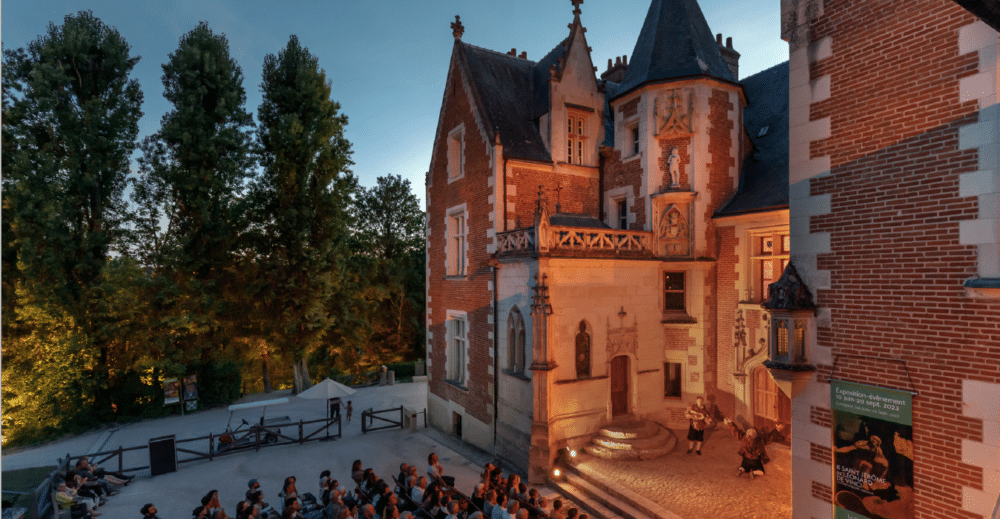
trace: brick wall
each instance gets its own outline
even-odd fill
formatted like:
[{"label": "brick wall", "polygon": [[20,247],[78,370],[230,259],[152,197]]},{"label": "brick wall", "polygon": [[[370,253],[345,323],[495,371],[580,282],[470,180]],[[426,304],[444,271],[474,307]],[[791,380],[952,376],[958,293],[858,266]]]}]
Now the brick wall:
[{"label": "brick wall", "polygon": [[[733,377],[736,369],[733,350],[734,338],[734,322],[739,296],[736,285],[740,278],[739,269],[739,256],[736,251],[739,243],[734,227],[720,227],[717,232],[720,251],[718,260],[715,284],[718,295],[718,327],[716,331],[716,371],[718,378],[718,387],[716,393],[716,404],[725,416],[732,417],[736,414]],[[747,345],[752,347],[755,343],[748,333]],[[748,326],[746,331],[751,332],[755,329]],[[744,321],[751,323],[749,314]]]},{"label": "brick wall", "polygon": [[[510,186],[516,186],[515,190],[508,187],[507,201],[514,206],[508,212],[507,219],[514,221],[515,227],[528,227],[534,225],[534,214],[538,196],[539,186],[543,186],[543,195],[549,215],[556,213],[557,200],[563,213],[586,214],[598,218],[599,182],[596,173],[592,177],[570,174],[555,173],[549,169],[539,169],[514,166],[509,169],[508,180]],[[557,196],[557,187],[562,187]]]},{"label": "brick wall", "polygon": [[[456,71],[447,84],[446,100],[435,148],[429,189],[428,218],[430,233],[428,244],[428,328],[431,334],[429,390],[437,396],[457,403],[478,420],[491,424],[489,385],[494,380],[488,369],[492,364],[490,353],[492,342],[485,330],[492,330],[491,292],[488,285],[492,279],[490,268],[481,266],[487,255],[487,230],[493,227],[488,217],[493,205],[487,202],[494,191],[489,182],[491,171],[486,142],[471,110],[467,86]],[[467,391],[446,382],[446,319],[448,310],[466,311],[468,319],[469,354]],[[447,208],[467,203],[468,274],[466,279],[445,279],[446,239],[445,219]],[[460,124],[464,124],[465,178],[448,183],[447,156],[448,133]]]},{"label": "brick wall", "polygon": [[730,100],[730,92],[713,88],[709,103],[709,153],[712,159],[707,168],[708,173],[707,194],[709,198],[703,218],[705,227],[704,232],[707,239],[707,250],[714,257],[718,257],[719,251],[716,240],[715,223],[711,216],[735,193],[734,172],[736,161],[733,151],[733,135],[734,122],[730,115],[736,108]]},{"label": "brick wall", "polygon": [[[634,220],[630,224],[630,230],[643,230],[645,225],[645,210],[646,198],[638,196],[642,193],[641,186],[643,179],[641,163],[638,159],[622,162],[620,151],[616,150],[607,155],[602,154],[602,168],[604,172],[604,190],[608,191],[622,187],[631,186],[635,197],[633,205],[628,208],[634,216]],[[606,214],[614,209],[605,206],[604,210]]]},{"label": "brick wall", "polygon": [[[829,272],[829,284],[816,289],[816,303],[831,316],[817,331],[817,346],[829,349],[837,367],[821,364],[819,382],[834,378],[917,391],[912,403],[916,518],[982,518],[966,509],[969,489],[983,489],[983,468],[963,463],[963,442],[983,442],[983,422],[963,415],[963,383],[970,381],[1000,384],[1000,301],[968,298],[961,283],[977,275],[977,247],[960,243],[959,222],[975,218],[979,211],[977,197],[960,196],[959,175],[979,169],[978,149],[960,146],[960,127],[979,121],[977,100],[962,101],[958,81],[979,72],[979,55],[958,53],[959,29],[974,22],[975,17],[950,0],[910,0],[904,1],[830,0],[810,26],[809,42],[832,41],[832,53],[808,65],[810,81],[819,81],[828,76],[830,97],[810,104],[809,121],[829,120],[829,135],[808,144],[808,160],[829,156],[830,174],[810,178],[807,196],[829,199],[829,212],[812,215],[807,232],[829,238],[829,250],[817,252],[815,270]],[[812,405],[809,420],[821,426],[829,423],[828,403]],[[813,496],[829,501],[829,481],[813,482]]]}]

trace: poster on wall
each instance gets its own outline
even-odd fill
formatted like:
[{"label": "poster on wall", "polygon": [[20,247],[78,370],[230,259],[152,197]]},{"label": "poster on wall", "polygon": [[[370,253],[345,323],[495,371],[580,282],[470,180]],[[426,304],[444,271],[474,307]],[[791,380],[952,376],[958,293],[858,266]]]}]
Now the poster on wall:
[{"label": "poster on wall", "polygon": [[835,477],[833,495],[834,519],[912,519],[914,515],[912,423],[912,397],[910,393],[831,379],[831,397],[833,440],[833,454]]},{"label": "poster on wall", "polygon": [[180,399],[180,387],[177,378],[167,378],[169,379],[164,379],[162,383],[164,392],[164,405],[167,405],[179,403]]}]

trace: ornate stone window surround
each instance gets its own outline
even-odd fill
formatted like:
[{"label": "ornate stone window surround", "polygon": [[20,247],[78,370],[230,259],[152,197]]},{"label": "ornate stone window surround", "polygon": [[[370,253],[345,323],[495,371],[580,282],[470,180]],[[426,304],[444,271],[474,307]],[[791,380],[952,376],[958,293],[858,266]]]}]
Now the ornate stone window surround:
[{"label": "ornate stone window surround", "polygon": [[567,106],[566,111],[567,115],[566,119],[567,137],[566,142],[567,158],[566,163],[589,166],[591,162],[590,140],[594,133],[592,127],[591,113],[583,109]]},{"label": "ornate stone window surround", "polygon": [[625,186],[605,191],[606,201],[606,223],[610,228],[619,229],[619,217],[618,212],[619,202],[625,201],[628,208],[628,222],[630,225],[636,221],[636,216],[633,210],[635,203],[635,199],[632,186]]},{"label": "ornate stone window surround", "polygon": [[529,359],[526,352],[526,334],[523,316],[518,307],[514,306],[510,311],[508,315],[506,331],[508,361],[507,368],[504,372],[512,376],[526,380],[530,380],[526,375],[526,367]]}]

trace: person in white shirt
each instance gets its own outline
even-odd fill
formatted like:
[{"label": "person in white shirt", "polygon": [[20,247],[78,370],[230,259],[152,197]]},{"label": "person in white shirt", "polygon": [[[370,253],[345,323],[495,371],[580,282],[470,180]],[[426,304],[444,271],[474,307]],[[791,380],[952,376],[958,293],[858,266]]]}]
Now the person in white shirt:
[{"label": "person in white shirt", "polygon": [[419,504],[423,502],[424,492],[427,486],[427,479],[422,476],[417,479],[416,485],[411,491],[411,500]]}]

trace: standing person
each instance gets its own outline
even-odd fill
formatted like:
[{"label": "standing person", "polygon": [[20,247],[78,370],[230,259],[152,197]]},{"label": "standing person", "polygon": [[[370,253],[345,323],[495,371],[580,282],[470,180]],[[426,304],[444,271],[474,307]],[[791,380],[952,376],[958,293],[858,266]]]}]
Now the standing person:
[{"label": "standing person", "polygon": [[352,401],[348,400],[345,410],[346,411],[346,415],[347,423],[350,423],[353,411]]},{"label": "standing person", "polygon": [[686,411],[685,415],[689,420],[689,429],[687,437],[689,444],[688,455],[695,449],[698,455],[702,454],[701,449],[704,438],[704,430],[712,421],[708,411],[703,402],[703,398],[699,396],[696,400]]}]

